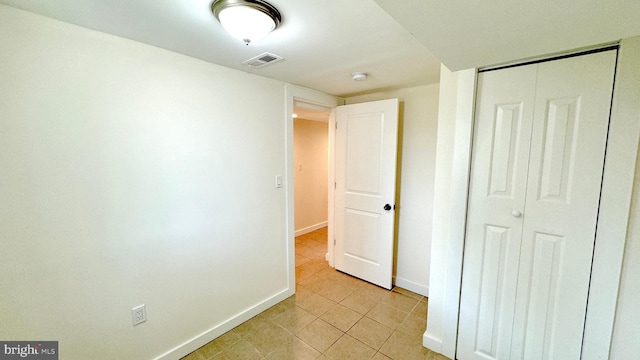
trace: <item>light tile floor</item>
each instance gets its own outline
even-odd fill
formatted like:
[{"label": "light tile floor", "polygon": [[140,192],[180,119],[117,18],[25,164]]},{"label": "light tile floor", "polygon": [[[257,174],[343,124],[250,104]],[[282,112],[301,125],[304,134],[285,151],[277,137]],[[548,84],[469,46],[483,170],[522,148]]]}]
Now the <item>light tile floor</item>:
[{"label": "light tile floor", "polygon": [[432,352],[422,346],[422,336],[425,330],[428,298],[397,287],[389,291],[337,271],[329,267],[324,259],[327,247],[327,229],[323,228],[296,238],[296,294],[223,335],[187,356],[183,360],[233,359],[300,360],[312,359],[329,360],[390,360],[443,360],[448,358]]}]

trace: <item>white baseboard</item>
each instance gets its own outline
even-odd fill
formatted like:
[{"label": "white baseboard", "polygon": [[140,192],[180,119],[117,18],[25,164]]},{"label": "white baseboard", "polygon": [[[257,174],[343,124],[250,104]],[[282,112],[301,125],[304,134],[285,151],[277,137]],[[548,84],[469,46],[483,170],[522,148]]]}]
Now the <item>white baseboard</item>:
[{"label": "white baseboard", "polygon": [[295,235],[296,237],[316,230],[328,226],[328,221],[325,221],[320,223],[301,229],[295,231]]},{"label": "white baseboard", "polygon": [[426,331],[423,335],[423,346],[437,353],[442,354],[442,340],[440,339],[435,338],[429,335]]},{"label": "white baseboard", "polygon": [[416,293],[424,296],[428,297],[429,291],[429,286],[421,284],[405,279],[398,277],[394,277],[394,284],[399,287]]},{"label": "white baseboard", "polygon": [[286,289],[246,310],[215,326],[180,345],[159,356],[154,360],[178,360],[234,328],[285,299],[294,294],[294,289]]}]

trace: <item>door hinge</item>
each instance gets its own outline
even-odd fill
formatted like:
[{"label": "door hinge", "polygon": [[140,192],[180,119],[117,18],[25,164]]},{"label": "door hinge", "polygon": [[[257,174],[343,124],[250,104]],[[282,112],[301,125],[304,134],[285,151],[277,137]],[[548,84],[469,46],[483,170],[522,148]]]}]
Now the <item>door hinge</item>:
[{"label": "door hinge", "polygon": [[334,237],[334,242],[333,243],[335,247],[336,244],[336,240]]},{"label": "door hinge", "polygon": [[336,120],[335,124],[335,128],[337,131],[338,124]]},{"label": "door hinge", "polygon": [[334,189],[337,189],[337,182],[334,182]]}]

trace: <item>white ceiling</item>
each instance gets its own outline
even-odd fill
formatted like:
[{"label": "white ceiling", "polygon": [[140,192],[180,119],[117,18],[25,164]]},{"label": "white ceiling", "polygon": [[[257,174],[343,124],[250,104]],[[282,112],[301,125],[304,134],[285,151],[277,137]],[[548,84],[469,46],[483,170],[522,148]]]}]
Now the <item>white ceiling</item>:
[{"label": "white ceiling", "polygon": [[[134,0],[128,1],[100,0],[0,0],[0,4],[4,4],[74,24],[138,41],[221,65],[342,96],[348,96],[439,82],[439,59],[452,70],[490,65],[604,43],[640,34],[640,0],[536,0],[523,1],[505,0],[268,0],[282,12],[283,24],[263,41],[247,46],[227,35],[210,12],[211,0],[178,0],[170,1]],[[240,62],[267,51],[283,56],[286,60],[260,68],[248,68]],[[368,81],[355,82],[350,75],[357,71],[369,73]]]},{"label": "white ceiling", "polygon": [[567,51],[617,41],[623,38],[640,35],[640,0],[458,0],[374,0],[409,31],[444,64],[452,71],[492,65]]},{"label": "white ceiling", "polygon": [[[338,96],[345,96],[439,82],[439,62],[429,51],[372,0],[268,0],[282,13],[283,21],[279,28],[262,41],[248,46],[226,34],[210,11],[211,0],[180,0],[168,1],[146,0],[0,0],[0,4],[5,4],[63,21],[167,49],[217,64],[319,90]],[[240,62],[267,51],[282,56],[286,60],[259,68],[249,68]],[[351,79],[351,74],[357,71],[369,73],[369,80],[357,82]]]}]

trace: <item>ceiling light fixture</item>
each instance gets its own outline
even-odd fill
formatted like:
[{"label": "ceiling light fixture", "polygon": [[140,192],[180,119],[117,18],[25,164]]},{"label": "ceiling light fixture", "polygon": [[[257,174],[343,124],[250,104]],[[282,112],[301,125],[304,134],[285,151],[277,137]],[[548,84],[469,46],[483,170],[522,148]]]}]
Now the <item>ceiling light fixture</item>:
[{"label": "ceiling light fixture", "polygon": [[265,1],[257,0],[215,0],[211,6],[211,10],[226,31],[232,36],[241,40],[247,45],[261,40],[278,27],[282,20],[280,13],[275,7]]},{"label": "ceiling light fixture", "polygon": [[356,72],[352,74],[352,79],[356,81],[363,81],[367,79],[367,74],[363,72]]}]

